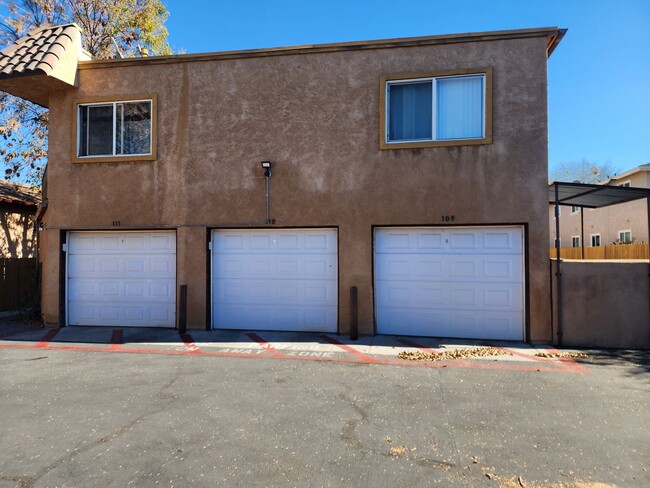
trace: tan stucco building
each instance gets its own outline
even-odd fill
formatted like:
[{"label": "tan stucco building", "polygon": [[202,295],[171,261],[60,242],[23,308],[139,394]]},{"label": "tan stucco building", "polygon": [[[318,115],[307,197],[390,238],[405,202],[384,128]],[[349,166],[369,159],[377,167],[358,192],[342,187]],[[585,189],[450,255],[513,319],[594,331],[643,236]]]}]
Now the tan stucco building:
[{"label": "tan stucco building", "polygon": [[[348,43],[304,47],[100,61],[79,61],[65,89],[50,89],[34,74],[32,93],[46,93],[50,116],[47,210],[41,247],[43,262],[42,319],[52,328],[66,325],[177,326],[180,285],[187,285],[187,326],[194,329],[219,328],[349,332],[351,287],[359,288],[358,332],[539,341],[550,341],[547,172],[547,58],[565,33],[557,28],[536,29]],[[80,52],[74,26],[64,26],[67,51]],[[0,78],[0,88],[11,92],[13,86]],[[40,32],[55,44],[58,33]]]}]

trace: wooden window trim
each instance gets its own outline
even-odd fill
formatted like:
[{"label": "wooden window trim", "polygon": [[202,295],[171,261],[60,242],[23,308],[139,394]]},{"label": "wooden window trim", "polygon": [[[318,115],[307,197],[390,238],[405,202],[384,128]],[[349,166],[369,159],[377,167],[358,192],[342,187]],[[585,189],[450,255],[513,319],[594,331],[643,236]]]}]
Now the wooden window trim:
[{"label": "wooden window trim", "polygon": [[[380,113],[379,146],[381,150],[416,149],[423,148],[493,144],[493,124],[492,120],[493,104],[493,71],[491,67],[462,69],[421,73],[409,73],[381,76],[379,86]],[[483,138],[478,139],[461,139],[438,141],[394,142],[387,143],[386,138],[386,116],[387,112],[386,101],[386,84],[391,81],[400,80],[453,76],[472,75],[470,74],[485,75],[485,133]]]},{"label": "wooden window trim", "polygon": [[[77,99],[73,101],[73,117],[71,140],[71,161],[74,163],[125,163],[153,161],[157,159],[157,94],[138,94],[133,96],[121,97],[96,97]],[[151,100],[151,154],[143,155],[98,156],[78,156],[78,135],[79,113],[78,109],[80,105],[138,101],[140,100]]]}]

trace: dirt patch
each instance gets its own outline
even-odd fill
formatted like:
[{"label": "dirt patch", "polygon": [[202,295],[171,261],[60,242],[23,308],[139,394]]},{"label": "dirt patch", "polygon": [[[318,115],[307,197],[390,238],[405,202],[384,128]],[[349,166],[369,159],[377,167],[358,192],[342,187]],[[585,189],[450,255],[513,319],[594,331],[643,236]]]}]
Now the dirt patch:
[{"label": "dirt patch", "polygon": [[507,351],[502,349],[491,347],[479,347],[475,348],[456,348],[441,352],[426,352],[422,351],[410,352],[402,351],[396,356],[400,359],[412,361],[437,361],[459,359],[479,357],[486,357],[512,355]]}]

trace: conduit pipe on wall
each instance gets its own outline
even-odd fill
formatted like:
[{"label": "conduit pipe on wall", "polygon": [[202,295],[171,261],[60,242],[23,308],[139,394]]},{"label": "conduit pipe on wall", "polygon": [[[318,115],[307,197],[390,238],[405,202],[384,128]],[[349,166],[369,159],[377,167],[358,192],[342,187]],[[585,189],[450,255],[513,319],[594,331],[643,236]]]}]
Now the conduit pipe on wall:
[{"label": "conduit pipe on wall", "polygon": [[270,219],[270,177],[272,176],[271,169],[271,161],[265,160],[261,161],[261,165],[265,170],[264,177],[265,175],[265,184],[266,210],[266,217],[265,221],[266,225],[270,225],[270,224],[275,222]]},{"label": "conduit pipe on wall", "polygon": [[559,186],[556,182],[554,185],[555,197],[555,220],[556,234],[555,238],[556,260],[556,272],[557,294],[557,326],[558,346],[562,345],[563,326],[563,321],[562,317],[563,313],[562,304],[562,290],[561,267],[560,244],[560,221]]}]

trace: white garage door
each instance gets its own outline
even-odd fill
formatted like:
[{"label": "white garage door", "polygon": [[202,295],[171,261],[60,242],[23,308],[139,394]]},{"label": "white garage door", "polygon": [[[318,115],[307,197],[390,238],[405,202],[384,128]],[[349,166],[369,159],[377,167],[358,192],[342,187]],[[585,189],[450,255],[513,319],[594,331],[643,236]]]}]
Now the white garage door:
[{"label": "white garage door", "polygon": [[338,273],[337,268],[337,232],[333,229],[312,229],[266,230],[214,230],[212,236],[212,259],[213,329],[244,329],[337,332]]},{"label": "white garage door", "polygon": [[524,340],[523,240],[521,227],[494,227],[490,228],[380,228],[375,230],[375,295],[377,332],[383,334],[511,340]]},{"label": "white garage door", "polygon": [[174,232],[72,232],[68,233],[67,256],[67,301],[68,325],[104,326],[163,327],[175,327],[176,247]]}]

